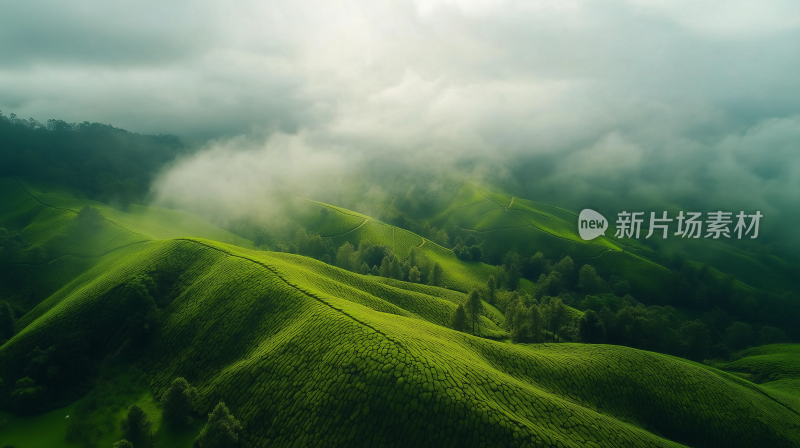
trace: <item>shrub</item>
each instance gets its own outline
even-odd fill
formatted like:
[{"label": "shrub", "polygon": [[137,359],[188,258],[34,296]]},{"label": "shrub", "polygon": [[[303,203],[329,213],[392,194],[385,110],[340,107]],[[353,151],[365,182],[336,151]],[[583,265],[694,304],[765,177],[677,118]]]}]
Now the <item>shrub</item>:
[{"label": "shrub", "polygon": [[126,417],[122,420],[121,425],[123,431],[128,438],[135,440],[144,440],[150,435],[151,423],[143,409],[137,405],[133,405],[129,409]]},{"label": "shrub", "polygon": [[191,420],[190,413],[194,411],[197,392],[183,377],[174,379],[169,389],[162,396],[161,403],[163,410],[162,418],[168,423],[172,425],[177,426],[188,424]]},{"label": "shrub", "polygon": [[194,445],[203,448],[231,448],[236,446],[239,440],[239,436],[243,426],[237,421],[223,402],[219,402],[209,416],[208,422],[196,439]]}]

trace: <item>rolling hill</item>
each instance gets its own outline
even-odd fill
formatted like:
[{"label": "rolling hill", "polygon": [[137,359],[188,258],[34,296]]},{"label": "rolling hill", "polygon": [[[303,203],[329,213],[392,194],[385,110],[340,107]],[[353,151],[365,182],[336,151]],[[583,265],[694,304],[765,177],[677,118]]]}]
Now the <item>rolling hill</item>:
[{"label": "rolling hill", "polygon": [[[76,197],[68,192],[3,178],[1,226],[19,232],[27,245],[14,254],[4,254],[0,296],[24,310],[14,337],[0,347],[0,378],[4,379],[3,395],[26,374],[36,347],[85,355],[88,363],[129,365],[141,370],[149,385],[131,392],[131,402],[143,402],[154,420],[160,413],[155,403],[175,377],[183,376],[199,389],[199,413],[206,414],[221,399],[244,425],[243,446],[626,446],[789,447],[800,445],[800,419],[797,388],[787,375],[760,386],[727,372],[674,357],[617,346],[578,344],[510,344],[447,329],[453,310],[467,298],[457,291],[351,273],[306,257],[252,249],[252,243],[186,214],[144,207],[121,211]],[[142,304],[130,303],[131,291],[143,283],[157,308],[158,330],[136,349],[130,316]],[[0,444],[12,443],[25,448],[26,435],[67,430],[50,414],[16,420],[19,424],[0,427]],[[796,357],[796,345],[787,344],[758,349],[724,368],[754,371],[770,364],[774,355],[784,360]],[[389,242],[387,225],[337,209],[348,217],[329,227],[329,232],[366,232],[360,237]],[[490,307],[479,323],[478,335],[502,337],[502,317]],[[188,446],[199,428],[194,426],[182,440],[158,430],[155,446]],[[394,230],[394,245],[435,244]],[[122,435],[113,426],[97,439],[111,442]],[[76,398],[63,411],[67,413],[88,398]],[[128,381],[111,369],[110,383]],[[779,359],[771,370],[790,371]],[[122,415],[99,408],[94,413],[109,413],[117,421]]]}]

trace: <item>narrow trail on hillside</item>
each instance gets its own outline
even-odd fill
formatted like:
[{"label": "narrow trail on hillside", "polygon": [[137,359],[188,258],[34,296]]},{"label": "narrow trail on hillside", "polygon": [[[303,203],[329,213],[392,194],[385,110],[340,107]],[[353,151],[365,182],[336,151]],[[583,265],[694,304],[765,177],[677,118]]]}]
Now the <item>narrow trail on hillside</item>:
[{"label": "narrow trail on hillside", "polygon": [[352,229],[346,231],[342,233],[333,235],[323,236],[325,238],[334,238],[346,235],[357,230],[367,223],[370,220],[366,219],[365,218],[363,222],[362,222],[357,226]]}]

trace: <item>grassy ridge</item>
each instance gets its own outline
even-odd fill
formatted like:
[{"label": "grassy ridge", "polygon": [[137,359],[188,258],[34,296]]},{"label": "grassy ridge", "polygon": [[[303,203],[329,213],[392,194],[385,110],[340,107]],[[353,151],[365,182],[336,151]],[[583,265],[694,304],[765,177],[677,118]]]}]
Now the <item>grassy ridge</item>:
[{"label": "grassy ridge", "polygon": [[739,359],[721,366],[727,370],[746,372],[756,375],[763,381],[774,381],[784,379],[800,379],[800,344],[774,344],[752,348],[742,351]]},{"label": "grassy ridge", "polygon": [[[34,345],[46,345],[70,327],[86,328],[97,340],[114,340],[116,309],[110,290],[133,275],[172,269],[180,273],[175,281],[180,294],[164,309],[161,333],[142,361],[157,397],[175,376],[184,376],[199,388],[204,412],[223,399],[246,425],[246,446],[292,446],[401,446],[428,444],[439,446],[626,446],[676,446],[675,442],[709,446],[795,446],[800,442],[799,417],[777,393],[707,367],[666,356],[621,347],[568,344],[510,345],[478,338],[441,327],[441,310],[453,307],[460,295],[442,293],[453,300],[420,291],[409,291],[296,256],[253,251],[205,240],[177,240],[147,243],[131,253],[116,252],[104,258],[93,280],[57,301],[0,350],[0,376],[14,378],[19,359]],[[483,320],[484,329],[491,330],[492,322]]]},{"label": "grassy ridge", "polygon": [[418,264],[429,269],[438,262],[443,268],[443,287],[465,292],[471,288],[484,286],[489,276],[495,274],[495,268],[484,263],[463,261],[458,259],[452,251],[414,233],[398,227],[392,226],[358,213],[310,200],[294,198],[292,202],[293,217],[308,230],[318,233],[322,236],[331,238],[337,247],[348,241],[356,247],[362,242],[392,247],[393,252],[401,258],[408,258],[412,249],[416,250]]}]

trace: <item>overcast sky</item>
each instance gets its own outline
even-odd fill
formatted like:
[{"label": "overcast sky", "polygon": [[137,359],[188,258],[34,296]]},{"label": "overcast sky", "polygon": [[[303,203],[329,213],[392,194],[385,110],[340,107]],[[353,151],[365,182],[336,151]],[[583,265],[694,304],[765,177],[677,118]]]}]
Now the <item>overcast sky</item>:
[{"label": "overcast sky", "polygon": [[449,160],[485,157],[541,160],[541,186],[573,185],[576,191],[602,191],[602,185],[628,179],[626,186],[640,192],[668,190],[671,199],[702,193],[722,201],[731,196],[778,211],[797,203],[800,174],[800,3],[795,0],[729,1],[691,0],[493,1],[483,0],[222,2],[129,0],[85,1],[5,0],[0,10],[0,110],[27,118],[101,122],[137,132],[172,133],[202,141],[214,139],[194,163],[206,180],[230,151],[239,152],[237,165],[257,172],[275,151],[298,151],[292,166],[303,166],[297,157],[340,154],[340,163],[386,153],[406,153]]}]

